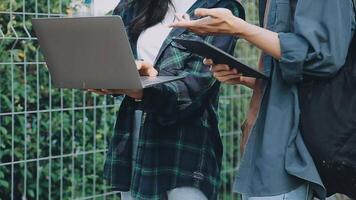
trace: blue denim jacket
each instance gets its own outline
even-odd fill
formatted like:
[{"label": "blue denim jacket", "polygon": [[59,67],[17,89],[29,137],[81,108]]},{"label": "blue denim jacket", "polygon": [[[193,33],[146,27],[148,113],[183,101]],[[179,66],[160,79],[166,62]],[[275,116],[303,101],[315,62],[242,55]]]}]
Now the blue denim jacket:
[{"label": "blue denim jacket", "polygon": [[[303,75],[311,75],[323,77],[333,76],[345,62],[349,45],[355,28],[354,14],[351,0],[270,0],[269,4],[264,8],[265,0],[260,0],[261,10],[261,17],[267,9],[266,19],[261,19],[269,30],[279,33],[282,57],[279,61],[265,54],[262,59],[264,72],[270,76],[270,80],[266,82],[259,81],[260,88],[254,93],[260,92],[259,98],[254,98],[251,105],[258,104],[258,109],[251,115],[255,117],[249,130],[250,134],[235,185],[235,191],[254,197],[263,196],[271,196],[286,193],[305,183],[309,183],[314,191],[321,199],[325,199],[326,192],[312,159],[303,141],[300,131],[300,115],[298,89],[298,84],[303,81]],[[292,1],[296,1],[296,7],[290,5]],[[295,11],[295,15],[291,14],[291,10]]]}]

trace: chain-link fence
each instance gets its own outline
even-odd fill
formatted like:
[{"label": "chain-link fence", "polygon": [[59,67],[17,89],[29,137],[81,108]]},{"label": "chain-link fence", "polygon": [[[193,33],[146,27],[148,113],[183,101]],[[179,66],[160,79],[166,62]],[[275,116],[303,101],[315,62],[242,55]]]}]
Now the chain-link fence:
[{"label": "chain-link fence", "polygon": [[[37,40],[34,35],[30,21],[32,18],[65,16],[68,12],[70,0],[0,0],[0,199],[6,200],[11,199],[118,199],[118,196],[107,189],[102,177],[104,160],[107,148],[107,141],[112,132],[115,119],[115,113],[119,105],[113,98],[94,95],[77,90],[66,90],[54,88],[45,66],[44,58],[39,49]],[[248,89],[234,86],[224,86],[222,90],[220,112],[222,139],[224,143],[224,152],[221,193],[219,199],[229,200],[238,199],[237,195],[232,193],[231,188],[239,159],[240,124],[243,120],[251,93]],[[238,57],[248,64],[255,66],[257,62],[258,51],[245,43],[239,42],[236,52]],[[249,21],[257,24],[256,1],[244,1]]]}]

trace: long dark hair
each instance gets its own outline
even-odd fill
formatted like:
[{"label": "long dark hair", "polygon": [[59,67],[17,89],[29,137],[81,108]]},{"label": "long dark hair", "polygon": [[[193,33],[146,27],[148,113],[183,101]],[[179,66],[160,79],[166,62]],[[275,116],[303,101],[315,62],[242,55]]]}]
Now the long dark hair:
[{"label": "long dark hair", "polygon": [[137,8],[136,12],[137,14],[134,18],[130,23],[129,25],[129,29],[131,36],[133,39],[137,39],[142,32],[146,29],[150,27],[155,25],[163,20],[167,13],[169,8],[169,4],[173,6],[171,0],[134,0],[133,3],[134,3],[136,8]]}]

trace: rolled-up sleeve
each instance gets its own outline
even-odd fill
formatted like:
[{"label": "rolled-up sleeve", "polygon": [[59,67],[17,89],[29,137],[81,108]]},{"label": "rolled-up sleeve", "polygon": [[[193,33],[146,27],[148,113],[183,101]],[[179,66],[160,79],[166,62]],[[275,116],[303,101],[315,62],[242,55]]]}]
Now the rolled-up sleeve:
[{"label": "rolled-up sleeve", "polygon": [[305,74],[320,77],[330,77],[336,73],[342,67],[345,62],[350,42],[353,35],[355,24],[353,5],[351,0],[298,0],[294,18],[294,32],[290,33],[281,32],[279,34],[282,56],[279,62],[279,65],[284,81],[293,83],[302,81]]}]

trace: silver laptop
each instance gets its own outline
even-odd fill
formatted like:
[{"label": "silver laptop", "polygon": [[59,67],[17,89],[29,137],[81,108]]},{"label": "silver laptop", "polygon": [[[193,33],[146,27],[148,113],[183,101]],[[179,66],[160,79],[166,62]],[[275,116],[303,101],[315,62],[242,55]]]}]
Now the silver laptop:
[{"label": "silver laptop", "polygon": [[139,75],[131,49],[123,21],[119,16],[106,16],[104,17],[57,18],[43,18],[33,19],[32,22],[53,81],[54,85],[59,88],[96,89],[140,89],[163,83],[181,79],[184,77],[172,76],[143,77]]}]

